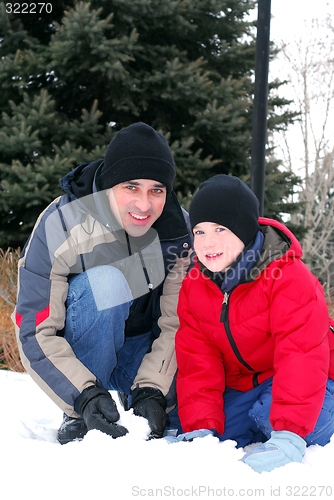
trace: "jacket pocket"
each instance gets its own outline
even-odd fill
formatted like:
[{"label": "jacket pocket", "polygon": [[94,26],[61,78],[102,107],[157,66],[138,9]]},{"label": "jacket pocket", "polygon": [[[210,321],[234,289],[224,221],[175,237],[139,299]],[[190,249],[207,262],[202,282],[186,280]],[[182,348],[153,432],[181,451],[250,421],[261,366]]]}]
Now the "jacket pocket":
[{"label": "jacket pocket", "polygon": [[171,368],[175,373],[176,369],[176,361],[175,348],[175,344],[174,340],[169,343],[169,344],[166,350],[165,358],[162,361],[161,367],[159,371],[160,375],[167,375],[167,374]]}]

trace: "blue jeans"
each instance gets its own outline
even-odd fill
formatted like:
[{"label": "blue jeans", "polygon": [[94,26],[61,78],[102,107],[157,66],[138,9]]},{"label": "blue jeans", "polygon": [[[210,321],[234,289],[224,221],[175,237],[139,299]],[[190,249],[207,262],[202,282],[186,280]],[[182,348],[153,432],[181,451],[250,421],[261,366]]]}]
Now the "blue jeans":
[{"label": "blue jeans", "polygon": [[[131,337],[125,338],[124,332],[126,319],[128,318],[130,307],[133,301],[130,289],[124,275],[117,269],[110,266],[98,266],[70,279],[66,308],[66,321],[63,333],[65,338],[71,346],[76,356],[96,377],[101,387],[130,395],[132,385],[143,358],[150,349],[152,342],[151,332]],[[166,429],[176,429],[181,430],[177,409],[175,409],[167,415]]]},{"label": "blue jeans", "polygon": [[[272,389],[272,377],[252,390],[244,392],[228,389],[224,394],[225,430],[221,438],[223,440],[229,439],[236,440],[238,447],[243,447],[249,444],[257,442],[266,441],[270,436],[272,429],[269,419],[272,397],[271,393]],[[312,445],[317,444],[323,446],[327,444],[334,432],[334,380],[328,379],[323,406],[317,422],[314,431],[305,437],[306,445]]]},{"label": "blue jeans", "polygon": [[130,394],[130,389],[143,358],[151,346],[151,337],[150,332],[142,335],[126,338],[124,334],[126,320],[133,300],[129,285],[120,270],[110,266],[99,266],[90,269],[70,279],[66,308],[66,321],[64,331],[64,337],[68,341],[77,357],[96,377],[102,387],[109,390],[114,390]]}]

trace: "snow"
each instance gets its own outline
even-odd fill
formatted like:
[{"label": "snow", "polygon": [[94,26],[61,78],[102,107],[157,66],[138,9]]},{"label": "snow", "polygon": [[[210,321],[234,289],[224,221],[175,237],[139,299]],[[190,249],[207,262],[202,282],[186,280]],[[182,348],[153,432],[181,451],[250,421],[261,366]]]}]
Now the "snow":
[{"label": "snow", "polygon": [[[36,500],[77,498],[81,500],[125,500],[137,498],[200,498],[204,499],[240,497],[253,498],[275,498],[307,497],[324,499],[334,496],[333,464],[334,460],[334,439],[325,447],[313,446],[308,448],[302,464],[290,464],[269,473],[258,474],[239,460],[246,450],[237,449],[234,441],[219,442],[217,438],[210,436],[189,443],[183,442],[171,444],[164,440],[146,441],[148,427],[145,419],[133,415],[132,411],[125,413],[120,406],[121,423],[129,429],[129,434],[116,440],[98,431],[90,431],[82,441],[75,441],[62,446],[56,440],[57,430],[62,420],[62,412],[33,381],[28,374],[0,370],[0,388],[1,400],[0,421],[2,432],[1,455],[1,498],[6,499],[32,498]],[[113,393],[114,399],[118,403],[117,395]]]}]

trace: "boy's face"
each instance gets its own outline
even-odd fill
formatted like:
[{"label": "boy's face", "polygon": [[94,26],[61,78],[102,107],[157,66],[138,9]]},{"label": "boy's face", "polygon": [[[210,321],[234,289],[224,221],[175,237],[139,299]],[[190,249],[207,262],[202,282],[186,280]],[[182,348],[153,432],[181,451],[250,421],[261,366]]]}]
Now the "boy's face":
[{"label": "boy's face", "polygon": [[137,179],[119,184],[107,190],[107,194],[111,209],[117,220],[127,233],[131,236],[137,237],[144,235],[161,215],[165,204],[167,191],[164,185],[154,180],[144,179]]},{"label": "boy's face", "polygon": [[238,257],[245,247],[244,243],[232,232],[224,226],[209,222],[202,222],[193,227],[194,239],[194,249],[199,259],[203,265],[213,272],[221,272],[228,268]]}]

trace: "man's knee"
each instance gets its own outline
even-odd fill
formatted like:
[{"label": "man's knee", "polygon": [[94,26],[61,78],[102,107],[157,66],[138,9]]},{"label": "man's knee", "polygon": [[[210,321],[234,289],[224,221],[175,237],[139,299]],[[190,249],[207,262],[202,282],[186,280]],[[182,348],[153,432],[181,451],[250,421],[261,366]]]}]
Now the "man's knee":
[{"label": "man's knee", "polygon": [[132,302],[133,298],[128,284],[122,272],[116,268],[111,266],[97,266],[86,271],[92,293],[94,297],[95,303],[98,310],[104,310],[113,307]]}]

